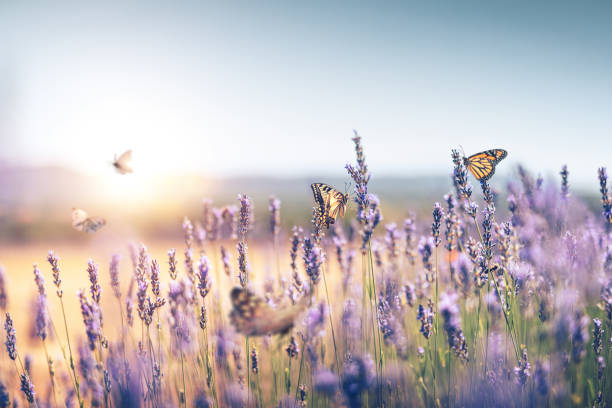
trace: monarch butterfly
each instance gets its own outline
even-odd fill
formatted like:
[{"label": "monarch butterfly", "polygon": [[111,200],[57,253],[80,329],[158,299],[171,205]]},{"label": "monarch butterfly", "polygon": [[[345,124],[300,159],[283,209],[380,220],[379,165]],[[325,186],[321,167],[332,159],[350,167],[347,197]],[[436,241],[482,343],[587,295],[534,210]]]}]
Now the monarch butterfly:
[{"label": "monarch butterfly", "polygon": [[257,336],[280,333],[285,334],[293,327],[296,317],[306,308],[309,296],[305,295],[297,304],[291,307],[274,309],[262,299],[249,290],[241,287],[234,287],[230,293],[230,298],[234,309],[230,312],[230,321],[237,331],[248,336]]},{"label": "monarch butterfly", "polygon": [[90,233],[95,232],[101,228],[106,224],[106,219],[99,217],[89,217],[87,213],[83,210],[75,208],[72,209],[72,227],[78,231]]},{"label": "monarch butterfly", "polygon": [[338,216],[343,217],[344,215],[349,196],[348,194],[344,194],[324,183],[314,183],[310,185],[314,195],[315,202],[318,206],[318,211],[320,218],[321,224],[325,224],[329,228],[331,224],[334,224],[336,219]]},{"label": "monarch butterfly", "polygon": [[116,154],[112,164],[119,173],[123,175],[129,173],[134,172],[131,166],[132,154],[132,150],[127,150],[117,158]]},{"label": "monarch butterfly", "polygon": [[478,180],[487,180],[491,178],[495,172],[495,166],[507,156],[507,151],[502,149],[492,149],[477,153],[468,157],[464,157],[463,160],[466,167],[474,176]]}]

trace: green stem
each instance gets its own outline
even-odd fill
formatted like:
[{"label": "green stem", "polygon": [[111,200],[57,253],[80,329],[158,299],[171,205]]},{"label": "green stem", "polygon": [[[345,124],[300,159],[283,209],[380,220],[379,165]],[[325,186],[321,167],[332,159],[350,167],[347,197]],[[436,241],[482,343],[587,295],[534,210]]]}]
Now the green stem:
[{"label": "green stem", "polygon": [[328,291],[328,287],[326,281],[325,267],[322,265],[322,273],[323,277],[324,285],[329,312],[329,318],[331,329],[333,344],[334,348],[334,352],[336,363],[336,371],[339,372],[340,367],[339,362],[335,334],[334,327],[333,323],[332,310],[331,304]]},{"label": "green stem", "polygon": [[74,362],[71,346],[69,335],[65,310],[62,297],[60,297],[60,301],[62,312],[65,329],[69,354],[69,361],[71,370],[73,374],[74,385],[77,398],[80,408],[83,408],[84,402],[80,394],[80,387],[78,375],[76,372]]}]

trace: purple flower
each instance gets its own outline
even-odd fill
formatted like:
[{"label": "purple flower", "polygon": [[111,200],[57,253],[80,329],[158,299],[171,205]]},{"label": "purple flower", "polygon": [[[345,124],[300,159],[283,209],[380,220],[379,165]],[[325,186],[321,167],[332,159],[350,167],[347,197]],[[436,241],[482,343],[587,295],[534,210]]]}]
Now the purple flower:
[{"label": "purple flower", "polygon": [[485,202],[488,206],[494,206],[494,197],[488,181],[484,179],[481,179],[480,181],[483,194],[483,198]]},{"label": "purple flower", "polygon": [[208,321],[207,316],[207,309],[204,307],[206,306],[201,306],[200,309],[200,317],[199,321],[200,327],[202,330],[205,330],[207,326]]},{"label": "purple flower", "polygon": [[415,242],[414,234],[416,229],[415,222],[413,217],[408,217],[410,218],[405,219],[404,223],[405,245],[405,253],[410,265],[414,265],[416,257],[414,247],[414,240]]},{"label": "purple flower", "polygon": [[594,325],[593,334],[593,348],[596,354],[601,354],[602,348],[602,339],[604,330],[603,330],[602,326],[602,322],[599,318],[594,318],[593,321]]},{"label": "purple flower", "polygon": [[408,282],[404,285],[404,290],[407,303],[410,307],[413,307],[416,299],[416,294],[415,287],[412,283]]},{"label": "purple flower", "polygon": [[160,275],[158,262],[154,259],[151,262],[151,291],[158,299],[160,296],[160,284],[159,275]]},{"label": "purple flower", "polygon": [[85,327],[88,340],[88,344],[91,351],[95,350],[97,342],[101,335],[100,317],[98,304],[89,300],[85,295],[83,290],[79,290],[77,294],[80,303],[82,316]]},{"label": "purple flower", "polygon": [[8,391],[6,387],[2,381],[0,381],[0,408],[9,408],[10,406],[10,396]]},{"label": "purple flower", "polygon": [[57,295],[61,298],[63,294],[61,287],[60,270],[58,264],[59,259],[52,249],[48,252],[47,260],[52,268],[52,272],[54,284],[57,288]]},{"label": "purple flower", "polygon": [[603,216],[606,221],[606,230],[609,231],[612,226],[612,201],[608,193],[607,184],[607,178],[608,178],[605,166],[598,169],[598,175],[600,183],[600,191],[602,198]]},{"label": "purple flower", "polygon": [[9,313],[6,313],[6,318],[4,327],[6,332],[6,336],[5,345],[9,356],[11,360],[16,360],[17,356],[16,335],[16,330],[15,332],[13,321]]},{"label": "purple flower", "polygon": [[291,336],[289,343],[285,350],[286,351],[289,358],[295,358],[299,354],[300,350],[297,342],[296,341],[294,336]]},{"label": "purple flower", "polygon": [[238,199],[240,203],[240,213],[238,227],[238,236],[240,241],[245,241],[248,230],[249,231],[252,220],[253,209],[252,202],[248,196],[244,194],[238,195]]},{"label": "purple flower", "polygon": [[550,373],[550,367],[547,361],[537,361],[534,375],[534,379],[538,392],[542,395],[548,395],[550,388],[550,383],[549,379]]},{"label": "purple flower", "polygon": [[571,336],[572,340],[572,357],[575,363],[579,363],[583,359],[586,354],[585,345],[588,341],[589,337],[589,333],[588,328],[590,323],[590,319],[579,311],[575,313],[572,328]]},{"label": "purple flower", "polygon": [[251,367],[251,371],[256,374],[259,372],[258,361],[258,356],[257,351],[254,345],[253,345],[250,353]]},{"label": "purple flower", "polygon": [[315,285],[319,282],[320,278],[320,269],[323,262],[324,256],[321,249],[315,242],[314,238],[308,237],[304,237],[302,246],[304,251],[303,258],[304,263],[306,272],[310,279],[313,285]]},{"label": "purple flower", "polygon": [[355,183],[354,196],[354,200],[357,204],[357,218],[362,225],[366,223],[366,213],[369,206],[368,184],[371,176],[368,171],[361,143],[361,138],[358,133],[354,130],[354,136],[352,139],[355,145],[355,150],[357,158],[357,167],[347,164],[345,167]]},{"label": "purple flower", "polygon": [[168,252],[168,256],[169,260],[168,262],[169,266],[169,273],[172,280],[176,280],[177,276],[177,271],[176,269],[177,265],[176,254],[176,250],[171,248]]},{"label": "purple flower", "polygon": [[202,199],[202,227],[206,233],[206,237],[210,240],[212,240],[211,233],[213,220],[211,208],[212,206],[212,200],[208,199]]},{"label": "purple flower", "polygon": [[514,372],[516,377],[516,381],[518,385],[524,386],[531,375],[530,370],[531,366],[527,359],[527,348],[523,347],[522,351],[522,355],[517,367],[514,368]]},{"label": "purple flower", "polygon": [[111,258],[110,267],[109,265],[110,282],[113,293],[116,298],[119,299],[121,298],[121,291],[119,277],[119,264],[120,256],[117,254],[113,254]]},{"label": "purple flower", "polygon": [[420,331],[426,339],[430,338],[433,331],[433,323],[434,317],[433,304],[430,299],[428,302],[428,307],[426,308],[419,304],[417,314],[417,320],[421,321],[421,326]]},{"label": "purple flower", "polygon": [[7,309],[8,303],[8,293],[6,289],[7,284],[6,280],[6,276],[4,268],[0,265],[0,309],[4,311]]},{"label": "purple flower", "polygon": [[199,292],[202,298],[205,299],[209,292],[211,287],[211,278],[209,274],[208,258],[204,255],[202,255],[198,264],[198,286]]},{"label": "purple flower", "polygon": [[394,315],[392,306],[388,300],[380,294],[378,305],[378,324],[384,340],[385,344],[390,345],[394,345],[400,355],[404,355],[406,350],[406,342],[402,332],[401,322]]},{"label": "purple flower", "polygon": [[398,244],[399,236],[396,223],[390,223],[385,226],[386,233],[385,239],[385,243],[387,250],[389,260],[394,267],[396,267],[397,259],[399,255],[399,251]]},{"label": "purple flower", "polygon": [[21,390],[24,394],[27,400],[30,404],[34,403],[35,396],[36,394],[34,390],[34,386],[29,377],[25,374],[21,374],[20,377],[20,388]]},{"label": "purple flower", "polygon": [[313,389],[318,392],[329,397],[334,397],[336,393],[339,388],[339,378],[332,372],[325,368],[320,368],[315,372],[314,376],[314,380]]},{"label": "purple flower", "polygon": [[459,152],[453,149],[451,153],[452,159],[454,164],[453,179],[456,190],[457,198],[459,200],[463,200],[463,209],[474,219],[476,214],[473,208],[475,204],[471,201],[472,189],[468,182],[467,170]]},{"label": "purple flower", "polygon": [[44,285],[44,278],[41,273],[36,264],[33,265],[33,270],[34,278],[37,288],[39,295],[46,296],[46,291]]},{"label": "purple flower", "polygon": [[444,321],[444,328],[448,337],[449,345],[458,357],[465,363],[467,363],[469,357],[467,344],[461,328],[461,323],[460,310],[458,302],[458,296],[456,293],[446,292],[441,295],[439,306],[439,311]]},{"label": "purple flower", "polygon": [[440,205],[440,203],[436,202],[432,213],[433,217],[432,230],[432,235],[434,242],[435,247],[438,247],[441,242],[440,237],[439,239],[440,232],[441,220],[443,216],[443,211]]},{"label": "purple flower", "polygon": [[186,217],[184,217],[182,225],[182,227],[184,234],[184,238],[185,244],[187,248],[191,248],[193,244],[194,236],[194,228],[192,222]]},{"label": "purple flower", "polygon": [[325,322],[327,315],[328,311],[325,302],[321,302],[308,309],[306,319],[306,338],[309,340],[322,336],[324,332]]},{"label": "purple flower", "polygon": [[435,246],[435,242],[433,237],[421,237],[417,248],[420,255],[421,255],[422,263],[427,275],[427,280],[430,281],[433,279],[432,273],[433,269],[433,265],[431,259],[433,253],[433,249]]},{"label": "purple flower", "polygon": [[369,355],[363,356],[355,356],[352,360],[347,362],[344,367],[344,371],[342,377],[342,390],[347,400],[349,407],[361,407],[362,403],[361,398],[364,392],[369,390],[373,386],[375,378],[374,367],[374,363]]},{"label": "purple flower", "polygon": [[93,260],[89,259],[88,264],[87,270],[90,282],[90,293],[93,300],[99,305],[100,303],[100,299],[102,290],[99,284],[98,279],[98,266]]},{"label": "purple flower", "polygon": [[569,195],[569,187],[568,180],[569,172],[567,167],[568,166],[564,164],[560,172],[561,178],[561,198],[566,201]]},{"label": "purple flower", "polygon": [[278,235],[280,230],[280,205],[281,203],[279,199],[272,196],[269,199],[270,223],[270,231],[275,238]]},{"label": "purple flower", "polygon": [[208,235],[210,241],[214,241],[223,238],[221,228],[223,224],[223,216],[224,212],[222,208],[212,208],[212,221]]},{"label": "purple flower", "polygon": [[35,325],[36,335],[44,341],[47,337],[47,330],[49,322],[47,300],[45,295],[39,295],[36,302],[35,313]]},{"label": "purple flower", "polygon": [[232,273],[232,269],[231,264],[229,253],[225,248],[224,246],[220,246],[221,258],[225,274],[229,277]]}]

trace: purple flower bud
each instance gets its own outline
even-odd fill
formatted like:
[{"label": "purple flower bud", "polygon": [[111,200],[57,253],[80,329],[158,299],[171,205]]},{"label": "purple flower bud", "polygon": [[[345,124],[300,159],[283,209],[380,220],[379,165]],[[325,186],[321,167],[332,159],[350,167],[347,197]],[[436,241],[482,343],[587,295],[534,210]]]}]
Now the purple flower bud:
[{"label": "purple flower bud", "polygon": [[209,292],[211,287],[211,278],[209,274],[208,258],[204,255],[202,255],[198,264],[198,286],[199,292],[202,298],[205,299]]},{"label": "purple flower bud", "polygon": [[439,202],[435,202],[432,214],[433,216],[432,231],[432,235],[434,242],[435,247],[438,247],[441,242],[440,237],[439,239],[440,232],[441,220],[443,216],[443,211]]},{"label": "purple flower bud", "polygon": [[60,270],[58,264],[59,259],[52,249],[48,252],[47,260],[52,268],[52,273],[54,281],[54,284],[57,288],[57,295],[61,298],[63,294],[61,287]]},{"label": "purple flower bud", "polygon": [[46,291],[44,285],[44,278],[41,273],[36,264],[34,264],[33,267],[34,278],[37,288],[39,295],[46,296]]},{"label": "purple flower bud", "polygon": [[6,332],[6,339],[5,344],[10,360],[16,360],[17,356],[16,333],[13,322],[9,313],[6,313],[6,318],[4,327]]},{"label": "purple flower bud", "polygon": [[25,374],[21,374],[20,377],[20,388],[21,390],[24,394],[27,400],[30,404],[34,403],[35,396],[36,394],[34,390],[34,386],[29,377]]},{"label": "purple flower bud", "polygon": [[100,303],[100,299],[102,290],[99,284],[98,279],[98,268],[97,264],[95,264],[93,260],[89,259],[88,264],[87,270],[90,282],[90,293],[93,300],[99,305]]},{"label": "purple flower bud", "polygon": [[281,203],[279,199],[272,196],[269,199],[270,223],[270,231],[275,238],[278,235],[280,230],[280,205]]},{"label": "purple flower bud", "polygon": [[121,291],[119,277],[119,266],[120,256],[117,254],[113,254],[111,258],[110,267],[109,265],[110,282],[113,293],[116,298],[119,299],[121,298]]},{"label": "purple flower bud", "polygon": [[168,255],[169,261],[168,260],[169,268],[169,273],[172,280],[176,280],[177,276],[177,272],[176,268],[177,266],[176,251],[175,249],[171,249],[168,251]]},{"label": "purple flower bud", "polygon": [[8,293],[6,289],[7,285],[6,276],[4,268],[0,264],[0,310],[6,311],[5,310],[7,309],[8,305]]},{"label": "purple flower bud", "polygon": [[47,337],[47,330],[49,322],[47,300],[45,295],[39,295],[36,302],[35,315],[35,325],[36,335],[44,341]]},{"label": "purple flower bud", "polygon": [[240,214],[238,226],[238,236],[241,241],[245,241],[248,230],[249,232],[253,212],[253,208],[252,203],[250,199],[247,195],[242,194],[237,196],[240,203]]}]

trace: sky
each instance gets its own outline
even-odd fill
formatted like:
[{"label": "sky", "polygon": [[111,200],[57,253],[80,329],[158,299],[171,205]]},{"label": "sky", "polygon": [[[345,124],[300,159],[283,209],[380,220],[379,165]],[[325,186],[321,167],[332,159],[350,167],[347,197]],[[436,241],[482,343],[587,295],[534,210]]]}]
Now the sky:
[{"label": "sky", "polygon": [[354,128],[361,134],[372,173],[401,176],[450,172],[450,150],[461,145],[467,154],[494,147],[507,148],[510,157],[499,166],[502,174],[519,162],[544,175],[557,174],[562,164],[569,164],[571,183],[596,185],[596,167],[612,165],[612,3],[601,1],[472,1],[390,2],[294,1],[160,2],[42,2],[3,0],[0,7],[0,161],[29,165],[58,165],[87,173],[106,172],[114,155],[133,148],[135,170],[155,176],[162,173],[191,172],[214,176],[265,175],[289,177],[317,174],[342,175],[346,161],[355,161],[350,139]]}]

